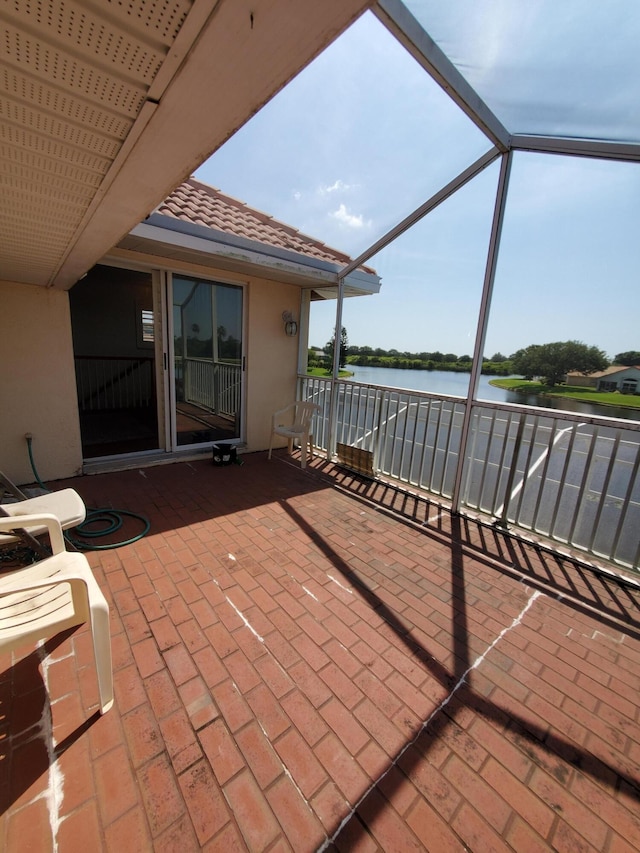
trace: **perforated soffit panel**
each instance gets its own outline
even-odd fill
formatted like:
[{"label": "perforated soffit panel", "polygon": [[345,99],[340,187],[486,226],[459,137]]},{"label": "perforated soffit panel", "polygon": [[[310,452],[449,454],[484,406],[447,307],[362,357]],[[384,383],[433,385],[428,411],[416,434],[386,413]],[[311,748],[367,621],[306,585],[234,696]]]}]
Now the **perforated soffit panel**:
[{"label": "perforated soffit panel", "polygon": [[[0,280],[68,288],[187,175],[367,6],[369,0],[271,0],[257,3],[253,0],[11,0],[0,7]],[[216,92],[215,108],[203,109],[203,102]]]},{"label": "perforated soffit panel", "polygon": [[0,14],[3,42],[0,61],[0,185],[3,197],[0,212],[0,279],[45,284],[53,279],[91,204],[140,113],[151,88],[192,6],[191,0],[128,0],[118,3],[59,0],[35,0],[4,5]]}]

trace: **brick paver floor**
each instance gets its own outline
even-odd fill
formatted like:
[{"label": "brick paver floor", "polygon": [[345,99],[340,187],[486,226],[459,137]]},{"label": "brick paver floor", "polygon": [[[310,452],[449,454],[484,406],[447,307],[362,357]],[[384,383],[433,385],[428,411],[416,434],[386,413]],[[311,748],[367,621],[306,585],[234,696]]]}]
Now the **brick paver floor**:
[{"label": "brick paver floor", "polygon": [[[144,514],[152,524],[148,536],[130,545],[89,553],[90,562],[110,604],[116,704],[100,718],[89,632],[84,627],[15,657],[0,657],[1,849],[9,851],[288,851],[584,851],[627,853],[640,849],[640,595],[637,588],[450,514],[433,503],[357,478],[317,458],[305,472],[287,455],[250,454],[241,466],[218,468],[204,461],[103,474],[54,485],[75,486],[89,506],[114,507]],[[136,523],[129,519],[118,536],[130,537]]]}]

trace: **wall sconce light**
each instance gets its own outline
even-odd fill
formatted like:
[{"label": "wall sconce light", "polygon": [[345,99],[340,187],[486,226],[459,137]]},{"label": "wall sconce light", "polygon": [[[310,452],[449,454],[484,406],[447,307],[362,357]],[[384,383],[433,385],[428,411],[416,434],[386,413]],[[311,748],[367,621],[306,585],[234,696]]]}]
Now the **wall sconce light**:
[{"label": "wall sconce light", "polygon": [[282,316],[284,323],[284,327],[286,335],[292,337],[296,335],[298,330],[298,325],[290,311],[283,311]]}]

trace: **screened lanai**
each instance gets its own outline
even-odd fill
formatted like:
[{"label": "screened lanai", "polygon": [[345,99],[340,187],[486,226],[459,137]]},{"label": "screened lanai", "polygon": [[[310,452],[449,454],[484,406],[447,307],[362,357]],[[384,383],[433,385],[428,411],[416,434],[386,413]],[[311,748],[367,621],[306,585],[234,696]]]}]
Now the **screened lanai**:
[{"label": "screened lanai", "polygon": [[[455,508],[482,512],[495,522],[538,533],[631,567],[638,565],[638,469],[638,411],[582,417],[580,412],[544,416],[531,399],[521,412],[486,399],[480,382],[483,358],[557,341],[575,341],[597,347],[612,362],[618,353],[639,350],[635,307],[640,256],[636,234],[640,217],[640,110],[637,102],[639,13],[631,2],[587,3],[406,2],[377,2],[201,167],[197,175],[350,253],[355,260],[339,274],[333,300],[311,298],[310,346],[320,346],[344,326],[350,343],[405,354],[438,351],[471,360],[460,403],[450,402],[446,410],[429,399],[343,386],[338,381],[338,349],[332,382],[301,381],[302,393],[323,404],[322,443],[331,455],[341,443],[367,451],[373,470],[449,499]],[[381,294],[368,300],[342,300],[339,280],[365,262],[382,277]]]},{"label": "screened lanai", "polygon": [[[82,464],[59,408],[74,372],[65,292],[196,168],[198,177],[351,255],[333,288],[303,292],[298,361],[343,325],[354,345],[466,355],[472,365],[457,395],[388,387],[338,376],[298,375],[298,394],[322,406],[314,428],[318,452],[305,470],[283,451],[246,453],[243,465],[215,466],[207,458],[67,479],[89,506],[124,506],[150,519],[149,536],[87,557],[110,608],[116,703],[101,717],[87,627],[3,661],[0,672],[2,710],[0,849],[15,850],[212,850],[311,851],[594,850],[619,853],[640,848],[637,709],[640,492],[640,421],[487,399],[481,358],[548,341],[581,340],[608,355],[639,349],[636,314],[638,271],[638,9],[635,2],[484,0],[413,2],[354,0],[162,0],[18,1],[0,11],[7,32],[3,57],[0,268],[8,392],[0,436],[8,463],[24,451],[24,432],[34,432],[38,463],[63,456],[63,472]],[[361,263],[382,277],[380,294],[343,300],[342,282]],[[258,358],[295,373],[280,317],[289,300],[276,311],[278,337],[262,339]],[[347,450],[369,467],[371,477],[344,469]]]}]

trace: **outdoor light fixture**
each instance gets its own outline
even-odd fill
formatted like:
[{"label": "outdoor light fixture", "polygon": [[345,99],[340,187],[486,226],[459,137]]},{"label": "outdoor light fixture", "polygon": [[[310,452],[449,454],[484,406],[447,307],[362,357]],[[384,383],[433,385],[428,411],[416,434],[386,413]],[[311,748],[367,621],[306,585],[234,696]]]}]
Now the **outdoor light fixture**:
[{"label": "outdoor light fixture", "polygon": [[296,335],[298,330],[298,325],[290,311],[284,311],[282,314],[282,318],[284,322],[284,327],[286,335],[292,337]]}]

